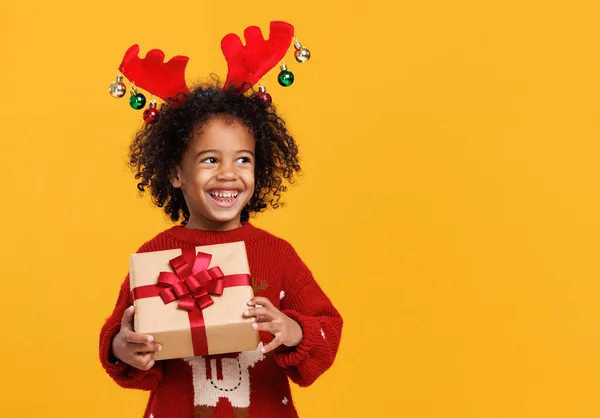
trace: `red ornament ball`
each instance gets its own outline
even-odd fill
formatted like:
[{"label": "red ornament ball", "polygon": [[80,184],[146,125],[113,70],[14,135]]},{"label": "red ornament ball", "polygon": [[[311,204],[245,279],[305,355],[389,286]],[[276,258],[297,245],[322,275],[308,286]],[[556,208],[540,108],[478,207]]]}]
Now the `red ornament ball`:
[{"label": "red ornament ball", "polygon": [[158,115],[158,111],[155,107],[150,107],[145,110],[143,114],[143,118],[146,123],[152,123],[157,120]]},{"label": "red ornament ball", "polygon": [[272,101],[272,98],[270,94],[266,92],[257,92],[258,96],[268,105],[271,105]]}]

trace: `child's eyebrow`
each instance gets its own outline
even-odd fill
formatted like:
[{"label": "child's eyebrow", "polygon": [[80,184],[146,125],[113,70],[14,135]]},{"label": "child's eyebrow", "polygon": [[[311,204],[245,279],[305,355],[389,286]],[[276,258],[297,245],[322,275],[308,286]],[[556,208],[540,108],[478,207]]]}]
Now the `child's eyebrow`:
[{"label": "child's eyebrow", "polygon": [[[215,149],[207,149],[209,150],[204,150],[200,151],[196,154],[195,158],[197,158],[203,155],[203,154],[212,153],[217,153],[219,152]],[[239,154],[240,153],[248,153],[254,157],[254,152],[250,150],[243,149],[236,152]]]},{"label": "child's eyebrow", "polygon": [[209,153],[217,153],[217,150],[213,149],[207,149],[209,150],[204,150],[200,151],[196,154],[195,158],[197,158],[204,154]]}]

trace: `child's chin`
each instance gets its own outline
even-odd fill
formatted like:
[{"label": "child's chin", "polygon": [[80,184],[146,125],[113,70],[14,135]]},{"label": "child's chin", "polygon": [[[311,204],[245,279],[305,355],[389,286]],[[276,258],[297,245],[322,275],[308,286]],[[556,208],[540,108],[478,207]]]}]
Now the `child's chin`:
[{"label": "child's chin", "polygon": [[220,223],[226,223],[231,222],[240,218],[240,212],[232,208],[230,209],[218,211],[222,213],[213,213],[211,217],[213,222]]}]

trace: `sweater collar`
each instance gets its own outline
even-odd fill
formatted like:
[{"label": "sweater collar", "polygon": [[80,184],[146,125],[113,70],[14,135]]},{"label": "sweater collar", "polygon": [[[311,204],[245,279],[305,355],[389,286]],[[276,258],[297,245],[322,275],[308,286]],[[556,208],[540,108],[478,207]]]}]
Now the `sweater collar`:
[{"label": "sweater collar", "polygon": [[258,236],[261,230],[253,226],[248,222],[243,222],[241,227],[226,231],[210,231],[198,229],[187,228],[183,226],[174,226],[164,232],[177,240],[198,246],[201,245],[208,245],[244,241],[246,242]]}]

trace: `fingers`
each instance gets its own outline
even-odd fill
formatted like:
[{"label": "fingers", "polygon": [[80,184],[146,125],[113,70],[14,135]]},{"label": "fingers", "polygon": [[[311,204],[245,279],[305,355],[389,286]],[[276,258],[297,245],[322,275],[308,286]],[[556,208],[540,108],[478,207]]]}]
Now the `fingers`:
[{"label": "fingers", "polygon": [[154,357],[153,359],[154,354],[153,352],[151,353],[147,353],[139,355],[136,356],[132,366],[138,368],[138,369],[146,371],[150,369],[154,366],[155,362]]},{"label": "fingers", "polygon": [[162,348],[158,343],[129,343],[123,337],[119,340],[115,339],[113,342],[113,353],[118,359],[130,365],[131,366],[141,370],[149,370],[154,364],[154,355],[156,351],[160,351]]},{"label": "fingers", "polygon": [[277,337],[275,338],[265,346],[262,348],[262,352],[265,353],[267,353],[274,350],[281,345],[281,342],[279,338]]},{"label": "fingers", "polygon": [[261,323],[262,322],[269,322],[272,320],[264,316],[260,316],[260,315],[255,317],[255,322]]},{"label": "fingers", "polygon": [[247,303],[249,307],[244,313],[244,317],[254,317],[258,320],[252,324],[253,328],[258,330],[272,333],[275,337],[272,341],[262,348],[262,353],[267,353],[274,350],[282,344],[281,334],[285,334],[281,320],[282,315],[285,317],[273,304],[268,298],[262,297],[254,297]]},{"label": "fingers", "polygon": [[282,330],[282,326],[280,322],[271,321],[269,322],[253,323],[252,326],[255,329],[260,331],[264,331],[272,333],[280,332]]},{"label": "fingers", "polygon": [[277,313],[270,309],[263,307],[258,308],[249,308],[244,312],[244,316],[248,318],[251,317],[255,317],[257,318],[256,322],[262,322],[271,321],[277,318]]},{"label": "fingers", "polygon": [[262,297],[253,297],[248,303],[249,306],[261,305],[265,307],[277,310],[277,309],[268,298]]},{"label": "fingers", "polygon": [[121,329],[124,329],[133,330],[134,307],[133,305],[132,305],[125,310],[122,317],[121,325]]},{"label": "fingers", "polygon": [[160,344],[156,343],[129,343],[130,347],[134,352],[139,353],[157,352],[162,350],[162,346]]},{"label": "fingers", "polygon": [[131,306],[124,311],[119,332],[113,340],[112,347],[113,354],[120,360],[140,370],[148,370],[154,366],[155,362],[154,357],[154,353],[162,350],[162,346],[154,341],[154,336],[137,333],[133,331],[133,322],[135,311],[134,306]]},{"label": "fingers", "polygon": [[142,344],[149,343],[153,342],[154,338],[150,335],[141,334],[131,331],[126,333],[125,334],[125,340],[129,343],[133,343]]},{"label": "fingers", "polygon": [[[130,343],[143,344],[150,343],[153,341],[153,337],[150,335],[146,335],[133,332],[133,320],[135,311],[134,306],[131,306],[124,311],[121,323],[121,331],[126,342]],[[146,350],[149,351],[155,351],[153,350]]]}]

